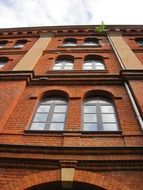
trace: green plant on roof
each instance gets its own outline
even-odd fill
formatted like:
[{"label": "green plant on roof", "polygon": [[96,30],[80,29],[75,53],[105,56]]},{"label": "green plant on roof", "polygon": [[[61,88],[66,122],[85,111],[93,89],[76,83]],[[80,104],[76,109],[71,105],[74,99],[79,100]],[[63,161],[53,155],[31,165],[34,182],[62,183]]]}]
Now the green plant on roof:
[{"label": "green plant on roof", "polygon": [[96,32],[100,33],[105,32],[106,28],[104,22],[102,20],[101,25],[97,26],[95,29]]}]

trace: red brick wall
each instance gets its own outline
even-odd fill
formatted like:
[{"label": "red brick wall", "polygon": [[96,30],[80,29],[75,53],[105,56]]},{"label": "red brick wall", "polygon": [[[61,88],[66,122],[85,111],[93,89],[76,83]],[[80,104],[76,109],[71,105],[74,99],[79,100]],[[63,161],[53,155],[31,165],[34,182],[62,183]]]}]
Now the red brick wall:
[{"label": "red brick wall", "polygon": [[[118,146],[129,145],[133,146],[142,144],[142,139],[140,126],[135,118],[135,114],[128,96],[125,90],[122,86],[110,85],[94,86],[90,85],[79,87],[81,86],[69,86],[63,86],[28,86],[26,88],[20,97],[17,101],[12,113],[8,115],[8,119],[3,128],[3,134],[0,140],[0,142],[4,143],[8,143],[8,142],[13,144],[17,143],[30,144],[37,144],[41,145],[45,144],[51,146],[56,146],[61,145],[68,146],[109,146]],[[60,90],[66,92],[69,96],[69,102],[67,115],[66,126],[66,131],[82,131],[82,121],[81,117],[83,100],[86,93],[92,90],[96,92],[98,89],[112,93],[115,97],[114,101],[115,103],[115,107],[117,111],[117,115],[119,123],[120,130],[122,130],[122,135],[117,134],[107,135],[92,135],[83,135],[83,136],[76,134],[77,135],[72,134],[67,136],[52,134],[52,137],[49,133],[41,135],[42,134],[36,134],[38,138],[35,138],[35,133],[30,135],[23,132],[29,128],[34,112],[39,101],[39,98],[44,92],[54,90]],[[31,95],[37,96],[37,99],[30,99]],[[76,138],[73,142],[70,138]],[[3,98],[4,102],[5,93],[4,91]],[[21,134],[26,134],[23,136],[19,135]],[[5,110],[8,107],[5,105]],[[14,98],[10,97],[12,100]],[[132,139],[130,142],[130,138]]]},{"label": "red brick wall", "polygon": [[25,44],[23,48],[13,48],[13,47],[17,40],[21,40],[19,39],[21,38],[16,38],[14,39],[5,39],[8,40],[8,43],[4,46],[5,47],[0,49],[0,57],[8,57],[9,61],[7,63],[1,70],[2,71],[9,71],[13,69],[16,65],[22,58],[25,54],[33,45],[37,40],[37,38],[23,38],[20,39],[25,39],[28,40],[26,44]]}]

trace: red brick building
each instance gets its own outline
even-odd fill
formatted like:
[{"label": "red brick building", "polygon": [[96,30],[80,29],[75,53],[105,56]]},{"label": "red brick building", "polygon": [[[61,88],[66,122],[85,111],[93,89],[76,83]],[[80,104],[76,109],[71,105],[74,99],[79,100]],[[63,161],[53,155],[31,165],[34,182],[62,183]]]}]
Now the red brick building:
[{"label": "red brick building", "polygon": [[139,190],[143,189],[143,149],[142,151],[143,139],[142,132],[143,124],[143,26],[108,26],[105,32],[101,33],[95,32],[95,26],[62,26],[60,27],[41,27],[4,29],[0,29],[0,190],[49,190],[54,189],[105,190]]}]

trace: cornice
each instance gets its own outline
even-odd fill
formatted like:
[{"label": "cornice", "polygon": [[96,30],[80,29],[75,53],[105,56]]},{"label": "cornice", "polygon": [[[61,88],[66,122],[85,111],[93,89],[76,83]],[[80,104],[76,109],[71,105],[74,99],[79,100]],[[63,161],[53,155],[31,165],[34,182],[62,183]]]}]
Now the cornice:
[{"label": "cornice", "polygon": [[26,81],[28,85],[57,85],[57,81],[59,86],[60,85],[84,85],[88,84],[93,85],[98,84],[102,85],[103,84],[110,85],[114,85],[114,84],[118,85],[122,85],[124,81],[133,80],[142,80],[143,78],[143,70],[121,70],[119,74],[109,74],[107,70],[103,71],[94,72],[92,71],[84,71],[78,70],[76,71],[60,71],[62,72],[54,71],[50,71],[46,73],[48,74],[42,75],[36,75],[35,76],[34,71],[0,71],[0,80],[3,81],[19,81],[24,80]]},{"label": "cornice", "polygon": [[46,146],[26,145],[20,145],[0,144],[0,167],[7,167],[30,168],[53,169],[63,167],[75,167],[76,169],[99,170],[99,171],[110,170],[143,170],[143,147],[86,147],[50,147]]},{"label": "cornice", "polygon": [[23,55],[24,53],[24,55],[29,51],[20,50],[20,48],[14,49],[16,48],[1,48],[0,53],[1,56],[6,55]]},{"label": "cornice", "polygon": [[120,77],[124,80],[142,80],[143,78],[143,70],[121,70],[120,73]]},{"label": "cornice", "polygon": [[132,154],[141,155],[143,159],[143,146],[112,146],[104,147],[106,146],[94,147],[72,147],[54,146],[35,145],[11,144],[0,144],[0,152],[17,153],[32,153],[41,154],[39,153],[46,154],[53,154],[54,156],[54,153],[69,155],[74,155],[78,154],[85,155],[99,155],[103,154],[108,155],[115,155],[119,154],[126,155]]},{"label": "cornice", "polygon": [[99,33],[95,31],[95,28],[100,25],[75,25],[69,26],[69,25],[67,26],[50,26],[32,27],[13,28],[8,28],[0,29],[0,37],[3,38],[11,38],[24,36],[25,37],[39,37],[41,33],[51,32],[55,34],[54,35],[58,36],[67,35],[67,36],[70,35],[87,35],[91,34],[92,35],[106,36],[108,33],[109,32],[120,32],[124,35],[143,35],[143,25],[106,25],[106,31],[102,33]]},{"label": "cornice", "polygon": [[88,46],[84,47],[83,45],[82,49],[80,45],[80,47],[69,47],[65,48],[61,46],[59,47],[57,48],[59,49],[51,50],[45,50],[44,49],[43,54],[60,53],[111,53],[114,51],[111,49],[102,49],[101,47],[101,49],[97,47],[86,47]]},{"label": "cornice", "polygon": [[122,85],[124,81],[133,80],[142,80],[143,78],[143,70],[121,70],[119,74],[109,74],[108,70],[95,72],[93,71],[86,71],[76,70],[74,71],[59,71],[61,72],[55,71],[48,71],[47,74],[43,75],[35,75],[34,71],[0,71],[0,80],[3,81],[19,81],[24,80],[26,81],[28,85],[57,85],[57,81],[59,85],[88,85],[86,84],[94,85],[98,84],[99,85]]}]

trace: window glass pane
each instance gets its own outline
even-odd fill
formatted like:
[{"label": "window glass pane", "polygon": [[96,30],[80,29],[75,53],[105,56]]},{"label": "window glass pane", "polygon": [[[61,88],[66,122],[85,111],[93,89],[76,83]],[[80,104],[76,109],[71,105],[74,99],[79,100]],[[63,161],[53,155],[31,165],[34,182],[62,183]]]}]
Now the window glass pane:
[{"label": "window glass pane", "polygon": [[65,63],[66,66],[73,66],[73,63]]},{"label": "window glass pane", "polygon": [[32,123],[31,128],[30,126],[30,130],[44,130],[45,124],[46,123]]},{"label": "window glass pane", "polygon": [[37,112],[49,112],[50,106],[51,105],[40,105],[37,110]]},{"label": "window glass pane", "polygon": [[92,66],[92,63],[84,63],[84,66]]},{"label": "window glass pane", "polygon": [[103,104],[107,104],[111,105],[112,104],[108,102],[103,100],[98,100],[98,103]]},{"label": "window glass pane", "polygon": [[65,114],[54,114],[53,113],[52,122],[64,122],[65,118]]},{"label": "window glass pane", "polygon": [[84,66],[84,70],[92,70],[92,66]]},{"label": "window glass pane", "polygon": [[96,114],[84,114],[84,122],[97,122],[97,119]]},{"label": "window glass pane", "polygon": [[75,46],[77,44],[74,42],[64,42],[63,46]]},{"label": "window glass pane", "polygon": [[60,131],[64,129],[64,123],[51,123],[50,128],[49,130],[53,130]]},{"label": "window glass pane", "polygon": [[22,48],[24,45],[24,43],[16,43],[14,46],[14,48]]},{"label": "window glass pane", "polygon": [[63,100],[55,100],[54,102],[57,104],[65,104],[67,103]]},{"label": "window glass pane", "polygon": [[114,113],[113,108],[112,106],[101,106],[101,112],[104,113]]},{"label": "window glass pane", "polygon": [[103,65],[101,66],[95,66],[96,70],[104,70],[105,69]]},{"label": "window glass pane", "polygon": [[49,105],[54,102],[54,100],[44,99],[43,99],[40,104],[49,104]]},{"label": "window glass pane", "polygon": [[115,122],[115,118],[114,114],[102,114],[102,121],[105,122]]},{"label": "window glass pane", "polygon": [[97,102],[97,100],[87,100],[85,103],[85,105],[90,104],[96,104]]},{"label": "window glass pane", "polygon": [[62,66],[63,62],[59,62],[61,63],[57,63],[56,62],[55,67],[58,66],[56,67]]},{"label": "window glass pane", "polygon": [[65,65],[64,70],[72,70],[72,67],[70,66],[66,66]]},{"label": "window glass pane", "polygon": [[96,113],[96,106],[84,106],[84,113]]},{"label": "window glass pane", "polygon": [[106,131],[117,131],[117,124],[103,124],[103,130]]},{"label": "window glass pane", "polygon": [[34,121],[41,122],[46,122],[47,116],[49,115],[45,114],[41,114],[37,113],[34,118]]},{"label": "window glass pane", "polygon": [[61,67],[56,67],[58,66],[54,67],[53,66],[53,70],[61,70]]},{"label": "window glass pane", "polygon": [[55,112],[66,112],[66,105],[61,106],[63,105],[56,105],[54,111]]},{"label": "window glass pane", "polygon": [[84,129],[82,130],[87,131],[98,131],[98,127],[97,123],[94,123],[90,124],[84,124]]},{"label": "window glass pane", "polygon": [[1,63],[0,61],[0,69],[5,66],[6,63]]},{"label": "window glass pane", "polygon": [[7,43],[0,43],[0,48],[3,48],[6,44]]}]

